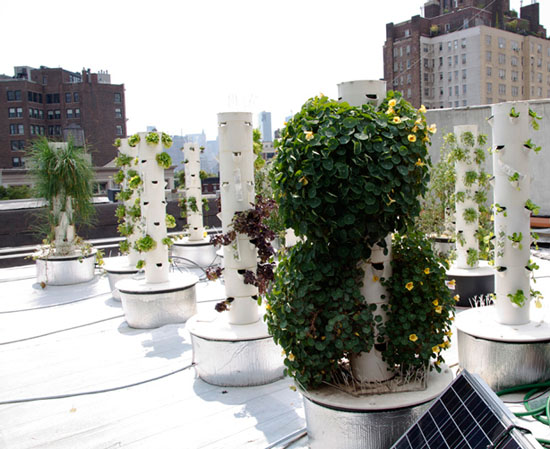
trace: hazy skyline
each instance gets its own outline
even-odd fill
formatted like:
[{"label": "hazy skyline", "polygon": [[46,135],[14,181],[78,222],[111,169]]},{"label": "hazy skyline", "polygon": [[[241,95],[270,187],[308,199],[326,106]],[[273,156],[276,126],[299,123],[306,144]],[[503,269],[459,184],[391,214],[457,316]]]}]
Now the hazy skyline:
[{"label": "hazy skyline", "polygon": [[[253,113],[254,125],[258,126],[259,111],[271,111],[273,131],[282,125],[285,117],[296,112],[307,99],[321,92],[334,99],[339,82],[361,79],[379,79],[383,77],[382,47],[385,40],[385,27],[388,22],[400,23],[419,13],[425,0],[387,0],[379,4],[372,0],[342,0],[338,3],[326,0],[280,0],[274,3],[263,0],[224,0],[181,1],[159,0],[152,3],[139,0],[128,1],[30,0],[3,4],[3,15],[6,19],[0,30],[3,45],[0,72],[11,76],[15,65],[59,67],[72,71],[89,68],[94,72],[107,69],[114,84],[125,83],[128,134],[145,130],[148,124],[170,134],[200,133],[203,129],[210,141],[217,136],[217,112],[248,111]],[[541,24],[550,27],[550,6],[540,1]],[[511,8],[519,10],[520,0],[510,0]]]}]

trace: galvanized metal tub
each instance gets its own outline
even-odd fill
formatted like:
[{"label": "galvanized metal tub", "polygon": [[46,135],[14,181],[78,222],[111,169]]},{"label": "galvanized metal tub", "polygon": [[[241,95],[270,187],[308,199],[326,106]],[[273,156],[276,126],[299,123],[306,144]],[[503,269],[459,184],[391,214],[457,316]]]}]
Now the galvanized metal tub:
[{"label": "galvanized metal tub", "polygon": [[233,325],[228,323],[226,316],[222,316],[202,318],[198,316],[192,318],[186,325],[191,335],[194,359],[199,377],[204,381],[213,385],[239,387],[261,385],[271,383],[282,378],[284,369],[283,358],[280,347],[275,344],[272,337],[267,333],[267,326],[261,317],[256,323],[245,325]]},{"label": "galvanized metal tub", "polygon": [[307,426],[308,440],[310,449],[387,449],[427,410],[433,400],[451,383],[453,376],[452,371],[445,367],[441,373],[430,372],[427,390],[362,396],[356,397],[331,387],[325,387],[315,390],[307,391],[300,389],[303,396]]},{"label": "galvanized metal tub", "polygon": [[94,277],[95,271],[96,251],[94,250],[89,254],[84,256],[80,255],[72,256],[51,256],[47,258],[36,258],[37,280],[40,284],[43,282],[48,285],[71,285],[91,281]]},{"label": "galvanized metal tub", "polygon": [[[544,381],[550,379],[550,320],[533,321],[524,325],[504,325],[495,321],[496,312],[493,306],[487,306],[468,310],[458,314],[455,321],[458,332],[458,353],[460,367],[478,375],[495,391],[514,386]],[[532,310],[531,316],[536,316],[537,310]]]},{"label": "galvanized metal tub", "polygon": [[213,265],[216,261],[217,256],[215,246],[210,243],[210,239],[206,238],[201,241],[190,241],[186,238],[175,241],[171,248],[172,256],[180,257],[182,258],[181,263],[184,265],[206,267]]},{"label": "galvanized metal tub", "polygon": [[198,281],[198,276],[186,273],[170,273],[170,281],[156,284],[146,283],[145,279],[123,279],[114,285],[120,292],[121,300],[127,323],[130,327],[144,329],[160,327],[167,324],[183,323],[196,313],[196,291],[195,286]]},{"label": "galvanized metal tub", "polygon": [[104,259],[104,263],[103,268],[107,274],[112,294],[113,299],[117,301],[121,301],[119,290],[116,287],[116,283],[122,279],[135,278],[139,271],[135,266],[128,265],[128,259],[125,255],[121,257],[115,257]]}]

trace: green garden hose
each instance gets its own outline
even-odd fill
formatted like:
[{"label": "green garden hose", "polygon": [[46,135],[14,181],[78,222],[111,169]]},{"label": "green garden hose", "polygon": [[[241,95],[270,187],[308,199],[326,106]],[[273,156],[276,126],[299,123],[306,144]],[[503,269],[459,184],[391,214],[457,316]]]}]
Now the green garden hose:
[{"label": "green garden hose", "polygon": [[[496,392],[497,396],[501,396],[513,393],[527,391],[522,401],[526,411],[513,413],[518,417],[530,416],[546,426],[550,426],[550,395],[545,398],[545,402],[544,404],[534,408],[531,407],[530,402],[547,393],[550,389],[550,381],[539,383],[521,385],[509,388]],[[544,446],[550,448],[550,440],[548,439],[536,438],[539,443]]]}]

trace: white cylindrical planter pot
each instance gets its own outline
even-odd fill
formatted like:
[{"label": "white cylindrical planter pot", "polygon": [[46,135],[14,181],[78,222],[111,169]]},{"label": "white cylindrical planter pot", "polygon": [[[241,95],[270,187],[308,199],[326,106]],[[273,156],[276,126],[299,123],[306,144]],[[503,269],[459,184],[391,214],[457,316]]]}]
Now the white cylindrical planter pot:
[{"label": "white cylindrical planter pot", "polygon": [[[492,105],[493,149],[494,203],[505,209],[505,213],[494,211],[494,221],[496,241],[495,256],[495,265],[500,274],[495,277],[496,297],[495,306],[497,311],[496,318],[499,323],[511,325],[519,325],[528,323],[530,318],[529,310],[530,296],[530,278],[525,275],[525,268],[528,264],[530,252],[530,218],[525,209],[525,203],[529,199],[530,187],[529,164],[529,152],[525,151],[524,144],[528,137],[529,108],[527,102],[515,102]],[[523,292],[526,299],[524,305],[520,307],[512,302],[509,295],[515,295],[519,291]],[[510,240],[514,234],[522,237],[522,241],[517,244]],[[512,108],[519,116],[514,118],[510,115]]]},{"label": "white cylindrical planter pot", "polygon": [[[371,248],[372,252],[370,259],[362,262],[361,267],[365,272],[361,292],[367,304],[377,304],[377,309],[381,310],[381,305],[389,303],[389,295],[386,288],[381,283],[382,278],[391,277],[391,236],[387,235],[386,240],[388,254],[384,256],[382,247],[375,245]],[[375,80],[360,80],[356,81],[345,82],[338,84],[338,99],[351,105],[358,107],[369,102],[377,107],[386,98],[386,82]],[[352,355],[350,360],[354,376],[361,382],[378,382],[391,379],[394,375],[387,364],[382,358],[382,352],[374,347],[370,352]]]},{"label": "white cylindrical planter pot", "polygon": [[129,264],[129,256],[122,256],[118,257],[113,257],[104,259],[104,263],[102,267],[107,274],[110,287],[113,299],[117,301],[121,301],[120,293],[116,287],[117,282],[123,279],[133,278],[138,275],[139,271],[134,265]]},{"label": "white cylindrical planter pot", "polygon": [[[255,201],[252,131],[252,113],[218,113],[219,148],[220,152],[220,189],[222,210],[221,211],[223,233],[228,232],[235,212],[248,210]],[[250,239],[244,235],[238,235],[234,243],[223,247],[224,259],[225,264],[224,273],[226,296],[231,301],[229,313],[229,323],[241,325],[255,323],[259,318],[259,314],[256,299],[258,292],[257,288],[243,283],[243,270],[255,271],[257,263],[255,248],[250,243]]]}]

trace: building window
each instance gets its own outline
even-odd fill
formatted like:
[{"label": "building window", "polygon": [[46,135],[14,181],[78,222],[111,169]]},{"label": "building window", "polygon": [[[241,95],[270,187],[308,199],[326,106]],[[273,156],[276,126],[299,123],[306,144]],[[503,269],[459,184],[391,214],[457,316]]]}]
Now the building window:
[{"label": "building window", "polygon": [[518,41],[512,40],[511,43],[511,49],[516,52],[520,51],[519,50],[519,46]]},{"label": "building window", "polygon": [[72,100],[72,94],[70,92],[66,92],[68,93],[65,93],[65,101],[66,103],[70,103]]},{"label": "building window", "polygon": [[60,119],[61,117],[61,111],[59,110],[55,110],[54,113],[54,118],[56,119]]},{"label": "building window", "polygon": [[465,83],[462,87],[462,91],[463,95],[466,95],[467,93],[467,86]]},{"label": "building window", "polygon": [[448,72],[448,82],[452,82],[452,72]]},{"label": "building window", "polygon": [[23,167],[24,165],[23,159],[19,157],[12,157],[12,166],[15,167]]},{"label": "building window", "polygon": [[450,32],[450,25],[451,24],[447,23],[445,25],[445,31],[446,33]]},{"label": "building window", "polygon": [[454,55],[454,64],[455,66],[458,65],[458,55]]},{"label": "building window", "polygon": [[53,104],[60,103],[60,94],[56,93],[57,94],[46,94],[46,103],[49,104]]},{"label": "building window", "polygon": [[504,69],[499,69],[499,78],[505,80],[506,78],[506,70]]},{"label": "building window", "polygon": [[452,49],[452,42],[450,41],[447,42],[447,47],[448,51],[451,51]]},{"label": "building window", "polygon": [[492,36],[490,35],[486,35],[485,38],[486,41],[486,45],[491,45],[492,43]]},{"label": "building window", "polygon": [[24,134],[24,125],[22,124],[10,124],[10,135],[17,135]]},{"label": "building window", "polygon": [[[537,72],[537,81],[538,83],[542,83],[543,77],[542,78],[542,74],[541,72]],[[19,107],[18,109],[20,109]]]},{"label": "building window", "polygon": [[511,71],[511,79],[513,82],[518,81],[518,71]]},{"label": "building window", "polygon": [[443,72],[439,72],[439,80],[442,81],[443,79]]},{"label": "building window", "polygon": [[443,51],[443,42],[439,42],[439,50],[440,52]]},{"label": "building window", "polygon": [[123,135],[123,129],[122,125],[116,125],[116,135],[121,136],[119,135]]},{"label": "building window", "polygon": [[443,57],[439,57],[439,65],[440,67],[443,66]]},{"label": "building window", "polygon": [[492,75],[492,68],[489,66],[487,66],[486,69],[486,75],[489,77],[493,76]]},{"label": "building window", "polygon": [[53,120],[54,116],[54,111],[52,110],[48,110],[47,113],[47,119],[49,120]]},{"label": "building window", "polygon": [[394,58],[398,56],[398,51],[399,51],[397,47],[394,47],[393,50],[393,56]]},{"label": "building window", "polygon": [[467,59],[466,54],[462,54],[461,57],[462,64],[466,64]]},{"label": "building window", "polygon": [[67,119],[72,119],[74,116],[73,109],[67,109],[66,111],[66,115]]},{"label": "building window", "polygon": [[540,87],[538,87],[537,90],[538,97],[542,97],[542,88]]},{"label": "building window", "polygon": [[491,62],[492,60],[492,53],[491,51],[487,51],[486,54],[486,60],[487,62]]},{"label": "building window", "polygon": [[448,56],[448,66],[451,67],[452,65],[452,56]]},{"label": "building window", "polygon": [[21,99],[21,91],[19,90],[12,91],[8,90],[7,93],[7,100],[10,101],[20,101]]},{"label": "building window", "polygon": [[22,118],[23,116],[23,109],[19,107],[20,108],[15,108],[13,107],[8,109],[8,117],[11,118]]},{"label": "building window", "polygon": [[492,92],[492,84],[491,82],[487,82],[487,94],[491,94]]},{"label": "building window", "polygon": [[412,76],[411,74],[407,74],[407,84],[411,84],[412,80]]},{"label": "building window", "polygon": [[409,37],[410,35],[410,29],[405,29],[404,31],[404,35],[405,37]]},{"label": "building window", "polygon": [[443,87],[440,87],[440,96],[443,96],[444,95],[444,91]]},{"label": "building window", "polygon": [[511,56],[511,65],[514,66],[518,66],[518,57],[514,56]]},{"label": "building window", "polygon": [[24,150],[25,145],[25,141],[23,140],[12,140],[10,143],[12,152],[13,151],[20,151]]},{"label": "building window", "polygon": [[454,46],[454,50],[457,50],[458,48],[458,40],[454,40],[453,44]]},{"label": "building window", "polygon": [[506,95],[506,85],[504,84],[499,84],[499,90],[498,88],[499,95]]},{"label": "building window", "polygon": [[408,88],[407,91],[407,97],[410,99],[412,97],[412,93],[411,88]]},{"label": "building window", "polygon": [[114,102],[117,103],[121,103],[121,93],[115,93],[114,96]]},{"label": "building window", "polygon": [[455,87],[454,85],[455,95],[456,96],[460,95],[459,94],[459,87],[457,84]]},{"label": "building window", "polygon": [[459,101],[457,101],[459,100],[455,101],[454,105],[455,107],[459,107]]},{"label": "building window", "polygon": [[38,113],[38,117],[39,119],[43,119],[44,117],[44,111],[42,109],[38,109],[37,111]]},{"label": "building window", "polygon": [[78,92],[74,92],[73,94],[73,98],[74,102],[79,102],[79,94]]},{"label": "building window", "polygon": [[449,86],[448,91],[449,92],[448,95],[450,98],[452,95],[452,86]]},{"label": "building window", "polygon": [[517,86],[512,86],[511,89],[511,93],[512,97],[517,97],[519,93],[519,90]]},{"label": "building window", "polygon": [[499,37],[498,40],[498,46],[500,49],[504,49],[506,45],[506,43],[505,38]]},{"label": "building window", "polygon": [[30,134],[33,135],[35,134],[35,125],[30,124],[32,125],[29,126],[30,132]]},{"label": "building window", "polygon": [[398,72],[398,69],[399,67],[397,62],[394,62],[393,70],[394,72]]},{"label": "building window", "polygon": [[76,118],[80,118],[80,109],[78,108],[76,108],[74,113],[74,117]]},{"label": "building window", "polygon": [[409,69],[411,68],[411,60],[409,59],[407,59],[406,65],[408,70]]},{"label": "building window", "polygon": [[466,48],[466,38],[462,38],[461,43],[461,48],[464,48],[462,49]]},{"label": "building window", "polygon": [[505,54],[499,53],[498,58],[499,65],[500,64],[505,64],[506,62],[506,58]]},{"label": "building window", "polygon": [[410,55],[411,51],[411,49],[410,45],[407,45],[406,48],[406,55]]},{"label": "building window", "polygon": [[467,100],[463,100],[463,106],[467,106]]},{"label": "building window", "polygon": [[467,71],[468,70],[464,69],[462,71],[462,79],[465,80],[467,79]]}]

